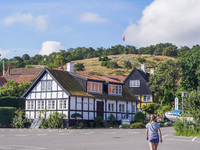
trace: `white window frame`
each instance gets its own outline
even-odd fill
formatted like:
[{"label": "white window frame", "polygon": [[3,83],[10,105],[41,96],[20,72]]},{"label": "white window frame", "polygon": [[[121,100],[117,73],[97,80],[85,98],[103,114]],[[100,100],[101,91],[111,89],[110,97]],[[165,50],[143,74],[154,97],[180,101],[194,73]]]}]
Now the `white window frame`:
[{"label": "white window frame", "polygon": [[[110,94],[118,95],[122,95],[122,85],[108,84],[111,85],[111,93],[107,92]],[[109,92],[109,87],[108,90]],[[116,88],[113,88],[114,87]]]},{"label": "white window frame", "polygon": [[135,95],[136,98],[139,99],[139,95]]},{"label": "white window frame", "polygon": [[132,113],[136,113],[136,104],[133,103],[132,108]]},{"label": "white window frame", "polygon": [[[90,82],[90,91],[87,92],[102,93],[103,89],[102,91],[103,85],[102,83],[88,81],[89,84]],[[95,84],[98,84],[98,91],[96,92],[95,86],[96,88]],[[92,91],[92,84],[94,84],[94,91]],[[101,89],[100,87],[101,84]],[[88,84],[87,83],[87,85],[88,85]],[[100,91],[101,91],[102,92],[100,92]]]},{"label": "white window frame", "polygon": [[[119,112],[125,112],[125,104],[119,104]],[[120,109],[121,106],[121,111]]]},{"label": "white window frame", "polygon": [[37,100],[36,102],[37,110],[45,110],[45,101],[43,100]]},{"label": "white window frame", "polygon": [[26,110],[34,110],[35,104],[36,103],[32,100],[30,101],[26,101]]},{"label": "white window frame", "polygon": [[143,95],[143,102],[151,102],[151,95]]},{"label": "white window frame", "polygon": [[67,101],[68,103],[67,99],[63,100],[58,100],[58,109],[61,110],[66,110],[67,108]]},{"label": "white window frame", "polygon": [[41,81],[41,89],[42,91],[46,91],[46,86],[47,88],[46,84],[46,81]]},{"label": "white window frame", "polygon": [[[108,105],[108,111],[110,112],[114,112],[115,111],[114,107],[114,103],[109,102]],[[110,106],[110,107],[109,108],[109,106]]]},{"label": "white window frame", "polygon": [[46,86],[47,84],[47,89],[46,87],[47,91],[51,91],[52,89],[52,81],[47,81]]},{"label": "white window frame", "polygon": [[140,87],[140,80],[130,80],[129,82],[129,86],[132,87]]},{"label": "white window frame", "polygon": [[55,110],[56,108],[56,101],[54,100],[48,100],[47,103],[47,110]]}]

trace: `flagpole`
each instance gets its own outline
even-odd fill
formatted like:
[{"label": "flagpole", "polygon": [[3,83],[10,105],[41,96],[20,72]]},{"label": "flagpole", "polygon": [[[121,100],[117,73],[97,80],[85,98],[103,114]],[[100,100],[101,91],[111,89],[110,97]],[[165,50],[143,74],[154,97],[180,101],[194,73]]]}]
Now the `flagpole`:
[{"label": "flagpole", "polygon": [[124,44],[124,61],[125,59],[125,34],[123,38]]}]

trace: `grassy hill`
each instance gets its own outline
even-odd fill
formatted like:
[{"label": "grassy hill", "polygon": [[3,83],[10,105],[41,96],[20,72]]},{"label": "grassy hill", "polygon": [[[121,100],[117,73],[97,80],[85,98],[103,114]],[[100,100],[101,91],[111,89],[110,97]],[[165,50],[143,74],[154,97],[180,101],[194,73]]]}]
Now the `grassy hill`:
[{"label": "grassy hill", "polygon": [[107,57],[111,60],[109,61],[116,61],[119,66],[119,68],[115,69],[108,68],[100,66],[101,62],[98,57],[96,58],[86,59],[82,60],[72,61],[73,64],[79,63],[83,63],[85,67],[85,71],[92,72],[94,72],[102,74],[102,75],[107,74],[111,74],[115,75],[118,73],[123,71],[125,75],[127,75],[132,71],[131,69],[129,70],[123,69],[123,62],[125,61],[129,61],[132,63],[132,67],[140,68],[141,65],[140,62],[137,61],[137,58],[142,57],[144,57],[146,60],[145,64],[146,66],[146,71],[149,72],[149,68],[155,67],[157,66],[159,62],[161,62],[165,61],[169,59],[176,59],[172,57],[163,56],[147,55],[133,54],[129,54],[123,55],[125,54],[121,54],[119,55],[110,55]]}]

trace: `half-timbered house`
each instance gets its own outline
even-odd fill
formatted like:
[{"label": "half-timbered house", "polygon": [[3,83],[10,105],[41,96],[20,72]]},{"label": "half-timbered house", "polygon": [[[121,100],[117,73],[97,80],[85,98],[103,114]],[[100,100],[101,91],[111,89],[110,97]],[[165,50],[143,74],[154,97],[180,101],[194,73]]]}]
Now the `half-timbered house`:
[{"label": "half-timbered house", "polygon": [[49,69],[45,68],[29,88],[21,97],[25,97],[26,105],[25,109],[27,118],[32,119],[39,118],[40,113],[42,112],[42,116],[48,118],[49,114],[56,111],[65,114],[65,121],[71,125],[74,121],[71,115],[75,113],[78,113],[83,115],[82,121],[92,121],[97,116],[102,116],[104,120],[108,120],[110,115],[113,114],[118,121],[127,116],[132,121],[137,109],[137,98],[124,86],[123,82],[119,82],[112,79],[97,76],[87,75],[89,76],[82,75],[78,75],[70,71],[71,72]]},{"label": "half-timbered house", "polygon": [[[139,101],[137,108],[141,109],[140,108],[144,105],[148,105],[146,104],[151,103],[154,101],[153,93],[150,89],[150,86],[148,85],[149,79],[150,74],[146,72],[145,68],[145,64],[142,64],[141,67],[141,69],[134,68],[128,76],[126,77],[124,81],[125,85],[126,88],[139,99],[140,103]],[[151,72],[152,75],[154,71],[152,67]]]}]

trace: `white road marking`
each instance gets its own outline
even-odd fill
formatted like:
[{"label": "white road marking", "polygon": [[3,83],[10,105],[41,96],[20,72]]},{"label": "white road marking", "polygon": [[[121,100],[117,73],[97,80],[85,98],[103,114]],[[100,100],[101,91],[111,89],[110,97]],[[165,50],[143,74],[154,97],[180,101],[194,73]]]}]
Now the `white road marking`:
[{"label": "white road marking", "polygon": [[169,135],[164,135],[161,137],[165,137]]},{"label": "white road marking", "polygon": [[92,134],[94,132],[81,132],[81,134]]},{"label": "white road marking", "polygon": [[14,135],[17,136],[28,136],[26,135]]},{"label": "white road marking", "polygon": [[107,134],[115,134],[117,132],[102,132],[100,133]]},{"label": "white road marking", "polygon": [[48,134],[37,134],[37,136],[46,136]]},{"label": "white road marking", "polygon": [[198,137],[195,137],[191,140],[194,141],[196,141],[194,140]]},{"label": "white road marking", "polygon": [[37,147],[28,146],[20,145],[4,145],[2,146],[6,147],[10,149],[9,147],[16,147],[21,148],[19,147],[24,148],[28,148],[36,150],[35,149],[41,150],[39,149],[45,149],[47,148]]},{"label": "white road marking", "polygon": [[139,132],[127,132],[133,134],[137,133],[141,133]]}]

